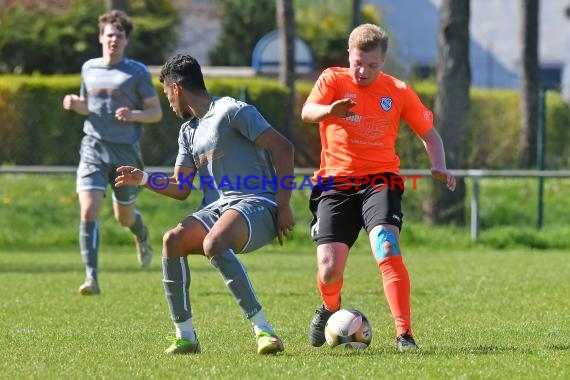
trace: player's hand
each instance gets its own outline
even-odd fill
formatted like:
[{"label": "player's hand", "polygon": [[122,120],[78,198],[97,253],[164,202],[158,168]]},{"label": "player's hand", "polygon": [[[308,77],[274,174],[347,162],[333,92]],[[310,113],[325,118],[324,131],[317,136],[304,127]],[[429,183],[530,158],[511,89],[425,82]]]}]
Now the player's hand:
[{"label": "player's hand", "polygon": [[115,187],[128,186],[138,186],[143,178],[143,171],[132,166],[120,166],[116,171],[120,174],[115,179]]},{"label": "player's hand", "polygon": [[279,204],[277,208],[277,234],[278,240],[280,245],[283,245],[283,237],[289,237],[289,233],[293,230],[295,223],[292,210],[288,202],[285,204]]},{"label": "player's hand", "polygon": [[338,100],[332,103],[330,110],[330,114],[338,117],[343,118],[349,117],[355,114],[349,110],[357,104],[351,98],[343,98],[345,99]]},{"label": "player's hand", "polygon": [[73,110],[75,105],[80,99],[81,98],[77,95],[73,94],[69,94],[64,96],[63,101],[63,108],[66,110]]},{"label": "player's hand", "polygon": [[452,173],[447,170],[448,169],[442,169],[432,168],[431,173],[434,178],[440,182],[444,183],[446,186],[450,191],[454,191],[456,186],[456,180]]},{"label": "player's hand", "polygon": [[127,107],[119,107],[115,112],[115,116],[117,120],[125,122],[133,121],[132,111]]}]

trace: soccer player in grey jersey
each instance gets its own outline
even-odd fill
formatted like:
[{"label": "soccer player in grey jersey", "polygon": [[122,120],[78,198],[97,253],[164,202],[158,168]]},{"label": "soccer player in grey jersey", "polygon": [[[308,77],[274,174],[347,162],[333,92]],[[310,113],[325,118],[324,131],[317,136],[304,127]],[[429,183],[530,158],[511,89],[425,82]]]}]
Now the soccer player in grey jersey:
[{"label": "soccer player in grey jersey", "polygon": [[68,94],[63,98],[63,108],[87,116],[84,125],[84,137],[81,143],[80,162],[77,171],[77,190],[81,211],[80,215],[79,238],[81,252],[86,269],[86,279],[79,289],[81,295],[91,295],[100,293],[98,278],[98,259],[99,237],[98,220],[107,185],[112,186],[114,215],[121,225],[129,228],[135,236],[139,264],[144,267],[149,266],[152,256],[148,228],[144,225],[141,214],[135,208],[138,186],[130,186],[119,189],[115,187],[116,168],[123,165],[134,165],[142,167],[143,163],[139,142],[143,132],[142,123],[158,122],[163,117],[157,93],[148,70],[142,63],[126,58],[124,53],[132,27],[132,23],[124,12],[114,10],[99,17],[99,41],[102,46],[102,57],[89,60],[82,66],[80,95]]},{"label": "soccer player in grey jersey", "polygon": [[163,236],[163,269],[165,293],[176,330],[176,337],[166,352],[173,354],[199,353],[200,345],[194,330],[189,294],[190,276],[187,254],[201,254],[206,256],[221,275],[231,293],[252,325],[257,341],[257,353],[270,354],[283,351],[283,344],[267,320],[244,267],[235,254],[253,251],[278,237],[280,244],[293,227],[294,221],[290,204],[291,184],[287,182],[293,176],[293,148],[291,143],[268,124],[255,107],[228,97],[215,97],[210,95],[205,86],[200,66],[194,58],[188,55],[177,55],[166,62],[161,71],[160,80],[173,111],[184,119],[191,119],[182,125],[178,139],[179,150],[174,169],[174,175],[161,181],[140,170],[132,166],[125,166],[117,169],[121,174],[116,180],[116,186],[140,184],[158,193],[180,200],[186,199],[194,187],[204,189],[203,203],[199,208]]}]

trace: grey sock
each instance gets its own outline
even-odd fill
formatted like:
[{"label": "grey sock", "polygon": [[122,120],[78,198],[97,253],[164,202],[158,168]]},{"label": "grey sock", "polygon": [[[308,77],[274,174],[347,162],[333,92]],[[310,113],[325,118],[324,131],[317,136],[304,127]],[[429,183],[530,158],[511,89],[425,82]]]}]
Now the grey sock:
[{"label": "grey sock", "polygon": [[189,293],[189,289],[191,280],[187,257],[182,257],[174,258],[162,257],[163,277],[163,281],[165,293],[173,322],[183,322],[192,317]]},{"label": "grey sock", "polygon": [[142,220],[142,216],[137,209],[136,211],[135,209],[135,221],[133,225],[128,228],[132,231],[131,232],[138,238],[139,241],[145,240],[146,236],[144,225]]},{"label": "grey sock", "polygon": [[99,236],[98,221],[81,221],[79,228],[79,238],[80,250],[86,270],[86,276],[97,279],[98,254],[99,240]]},{"label": "grey sock", "polygon": [[249,318],[261,310],[261,306],[258,300],[251,284],[245,268],[232,250],[227,250],[213,256],[210,260],[212,264],[219,272],[222,276],[226,285],[241,308],[246,317]]}]

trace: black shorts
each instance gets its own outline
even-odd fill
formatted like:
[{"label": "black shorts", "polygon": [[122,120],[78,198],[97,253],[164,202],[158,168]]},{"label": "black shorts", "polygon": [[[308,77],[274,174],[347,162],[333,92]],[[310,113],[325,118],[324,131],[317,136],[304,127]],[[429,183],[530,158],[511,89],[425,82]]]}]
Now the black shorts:
[{"label": "black shorts", "polygon": [[368,233],[375,227],[382,224],[394,225],[401,229],[403,218],[401,202],[404,191],[403,180],[395,173],[383,173],[361,177],[350,177],[334,178],[331,182],[325,179],[312,189],[310,201],[310,209],[313,216],[311,224],[311,239],[319,244],[338,242],[344,243],[351,247],[357,239],[360,230],[363,226]]}]

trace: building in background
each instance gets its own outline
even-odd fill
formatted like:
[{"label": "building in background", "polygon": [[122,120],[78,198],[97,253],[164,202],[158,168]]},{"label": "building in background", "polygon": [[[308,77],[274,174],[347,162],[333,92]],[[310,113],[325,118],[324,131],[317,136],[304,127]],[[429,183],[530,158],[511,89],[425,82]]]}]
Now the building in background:
[{"label": "building in background", "polygon": [[[519,34],[520,20],[519,0],[471,0],[470,34],[471,35],[470,58],[472,74],[472,85],[476,87],[505,88],[519,88],[520,44]],[[433,74],[437,58],[437,37],[439,25],[439,10],[440,0],[407,0],[403,1],[383,0],[366,0],[362,3],[374,5],[380,10],[382,19],[391,35],[391,46],[400,61],[408,67],[409,71],[423,77]],[[570,20],[566,15],[566,9],[570,4],[569,0],[549,0],[540,2],[539,29],[539,60],[541,68],[541,78],[544,85],[570,93]]]},{"label": "building in background", "polygon": [[181,20],[179,40],[178,46],[172,54],[189,54],[196,58],[201,65],[208,65],[208,54],[210,49],[216,44],[221,31],[221,23],[214,2],[210,0],[175,0],[181,11]]},{"label": "building in background", "polygon": [[[477,87],[500,88],[519,88],[520,47],[519,32],[520,19],[519,0],[472,0],[470,28],[471,39],[470,56],[472,75],[472,86]],[[423,78],[434,74],[437,61],[437,37],[439,26],[439,6],[442,0],[363,0],[361,5],[373,5],[379,10],[384,25],[390,33],[391,43],[389,51],[403,67],[407,74]],[[539,29],[539,57],[542,83],[550,88],[561,89],[570,101],[570,19],[566,14],[566,10],[570,4],[570,0],[545,0],[540,2]],[[221,25],[216,13],[214,2],[210,0],[196,0],[192,1],[178,0],[183,12],[180,43],[175,53],[183,52],[192,54],[201,62],[208,66],[208,50],[215,45],[221,29]],[[302,12],[302,8],[295,11]]]}]

